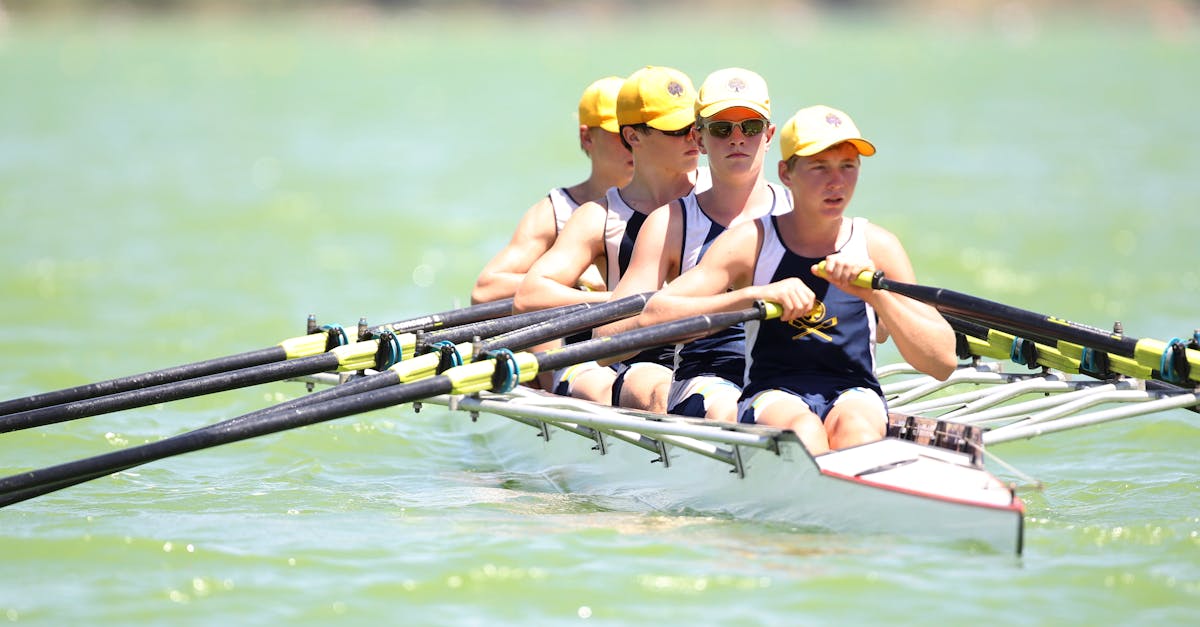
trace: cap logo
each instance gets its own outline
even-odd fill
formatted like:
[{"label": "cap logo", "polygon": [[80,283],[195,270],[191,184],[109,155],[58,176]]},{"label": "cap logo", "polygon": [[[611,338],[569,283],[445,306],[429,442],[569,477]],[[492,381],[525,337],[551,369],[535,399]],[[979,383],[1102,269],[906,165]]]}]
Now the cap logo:
[{"label": "cap logo", "polygon": [[843,121],[836,114],[830,113],[825,118],[826,123],[834,127],[840,127]]},{"label": "cap logo", "polygon": [[745,82],[739,77],[734,77],[728,81],[727,85],[730,90],[736,93],[741,93],[747,86]]},{"label": "cap logo", "polygon": [[675,81],[671,81],[667,86],[667,92],[673,96],[677,97],[682,95],[684,92],[682,85]]}]

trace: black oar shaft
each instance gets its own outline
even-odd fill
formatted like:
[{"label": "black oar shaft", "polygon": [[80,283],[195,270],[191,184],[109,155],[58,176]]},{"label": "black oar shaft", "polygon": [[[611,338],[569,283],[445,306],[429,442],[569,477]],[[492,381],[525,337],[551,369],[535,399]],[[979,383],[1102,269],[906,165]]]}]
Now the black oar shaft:
[{"label": "black oar shaft", "polygon": [[[0,402],[0,416],[109,395],[287,360],[288,352],[284,347],[278,345],[258,350],[107,380]],[[511,312],[512,302],[511,298],[390,323],[375,328],[380,332],[385,328],[398,334],[426,330],[439,329],[506,316]]]},{"label": "black oar shaft", "polygon": [[547,321],[572,313],[586,310],[601,304],[580,303],[555,308],[530,312],[465,324],[425,334],[422,342],[427,346],[443,341],[454,343],[470,341],[476,337],[484,338],[511,331]]},{"label": "black oar shaft", "polygon": [[[557,316],[530,326],[521,326],[515,330],[481,341],[478,348],[482,353],[504,347],[513,351],[520,351],[552,339],[563,337],[584,329],[632,315],[642,309],[652,293],[648,292],[623,298],[616,301],[587,305],[582,309],[578,306],[569,306],[571,312],[563,314],[560,308]],[[333,399],[391,386],[402,381],[398,371],[390,369],[363,377],[356,378],[332,387],[241,416],[236,420],[252,420],[267,413],[326,402]],[[527,314],[519,314],[512,317],[522,322],[521,317]],[[402,368],[405,361],[396,366]]]},{"label": "black oar shaft", "polygon": [[162,440],[76,461],[14,475],[0,479],[0,507],[8,505],[160,459],[347,416],[366,412],[449,392],[453,384],[446,376],[436,376],[400,386],[394,386],[367,394],[356,394],[335,399],[324,403],[262,413],[250,421],[239,417]]},{"label": "black oar shaft", "polygon": [[203,395],[313,374],[338,368],[338,356],[328,353],[247,368],[105,396],[11,414],[0,418],[0,433],[30,428]]},{"label": "black oar shaft", "polygon": [[135,446],[93,457],[6,477],[0,479],[0,507],[6,506],[67,487],[164,458],[383,408],[449,392],[453,384],[446,376],[436,376],[403,385],[377,390],[369,394],[355,394],[318,404],[262,413],[252,421],[239,417],[147,444]]},{"label": "black oar shaft", "polygon": [[163,384],[285,360],[286,352],[280,345],[267,348],[149,372],[48,392],[0,402],[0,416],[45,407],[152,386]]},{"label": "black oar shaft", "polygon": [[736,311],[701,315],[633,330],[611,336],[592,339],[555,350],[536,354],[540,371],[556,370],[571,365],[639,351],[691,338],[744,322],[767,317],[767,306],[757,306]]},{"label": "black oar shaft", "polygon": [[376,334],[388,329],[396,334],[416,332],[421,330],[429,331],[507,316],[512,313],[512,298],[494,301],[397,322],[382,325],[373,329]]},{"label": "black oar shaft", "polygon": [[[0,478],[0,507],[8,505],[159,459],[325,421],[414,401],[455,391],[455,378],[448,373],[368,392],[339,397],[322,403],[271,409],[236,418],[159,441],[132,447],[85,459]],[[739,311],[688,318],[576,344],[564,348],[533,354],[539,370],[549,370],[669,343],[765,316],[767,307],[761,306]]]},{"label": "black oar shaft", "polygon": [[873,287],[900,294],[935,306],[945,313],[954,314],[983,322],[1005,331],[1043,333],[1050,337],[1127,357],[1134,357],[1137,340],[1078,323],[1021,309],[948,289],[912,284],[890,280],[880,274],[873,279]]},{"label": "black oar shaft", "polygon": [[484,342],[485,349],[504,347],[513,350],[523,350],[541,343],[548,339],[565,337],[584,330],[633,315],[641,311],[653,293],[649,292],[630,296],[596,305],[584,310],[561,314],[543,322],[497,335]]}]

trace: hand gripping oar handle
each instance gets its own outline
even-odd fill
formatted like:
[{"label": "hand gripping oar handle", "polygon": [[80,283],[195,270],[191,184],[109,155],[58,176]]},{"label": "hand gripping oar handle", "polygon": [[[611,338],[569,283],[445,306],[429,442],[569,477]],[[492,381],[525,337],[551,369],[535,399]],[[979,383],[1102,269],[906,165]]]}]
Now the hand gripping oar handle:
[{"label": "hand gripping oar handle", "polygon": [[0,507],[5,506],[163,458],[234,442],[444,394],[467,394],[497,388],[497,380],[511,384],[532,380],[539,372],[643,349],[710,332],[741,322],[780,315],[778,306],[760,303],[754,307],[734,312],[698,316],[583,342],[560,349],[537,353],[497,351],[505,357],[458,366],[436,376],[331,400],[327,402],[260,414],[252,419],[240,417],[161,440],[71,462],[0,478]]},{"label": "hand gripping oar handle", "polygon": [[[318,354],[345,342],[345,334],[340,326],[332,325],[318,333],[287,339],[274,346],[238,354],[52,391],[0,402],[0,416],[119,393]],[[399,321],[376,327],[377,336],[385,330],[401,333],[438,329],[505,316],[511,313],[512,298],[501,300]],[[331,342],[332,338],[339,334],[341,342]]]},{"label": "hand gripping oar handle", "polygon": [[1137,339],[1056,317],[1037,313],[947,289],[906,283],[887,279],[882,272],[863,271],[853,283],[858,286],[897,293],[933,305],[941,311],[975,320],[1012,333],[1036,333],[1091,349],[1133,359],[1139,365],[1158,372],[1160,377],[1169,383],[1200,382],[1200,351],[1187,348],[1179,339],[1168,342],[1150,339]]}]

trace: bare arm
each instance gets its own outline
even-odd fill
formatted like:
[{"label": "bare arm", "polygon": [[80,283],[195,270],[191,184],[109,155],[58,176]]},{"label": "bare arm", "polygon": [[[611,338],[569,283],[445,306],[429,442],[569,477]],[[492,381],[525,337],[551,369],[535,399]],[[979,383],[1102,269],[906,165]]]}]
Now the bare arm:
[{"label": "bare arm", "polygon": [[765,285],[753,285],[753,275],[762,239],[761,227],[756,221],[739,225],[719,235],[697,266],[685,272],[650,299],[644,312],[638,318],[638,325],[645,326],[700,314],[744,309],[761,300],[779,303],[783,310],[782,320],[789,321],[808,313],[814,302],[814,294],[797,278],[791,278]]},{"label": "bare arm", "polygon": [[915,282],[915,275],[908,255],[895,235],[880,227],[870,223],[868,234],[868,253],[871,259],[864,262],[832,254],[826,261],[826,278],[839,288],[870,303],[879,317],[881,323],[894,340],[902,357],[917,369],[943,381],[957,368],[954,331],[934,307],[907,297],[883,290],[872,290],[851,285],[850,281],[863,270],[881,269],[889,278],[904,282]]},{"label": "bare arm", "polygon": [[[682,213],[678,204],[673,202],[652,212],[643,223],[633,250],[628,267],[612,293],[612,299],[658,290],[668,281],[678,277],[679,259],[683,236]],[[606,336],[637,328],[637,321],[631,317],[599,327],[593,332],[596,337]]]},{"label": "bare arm", "polygon": [[486,264],[478,277],[471,294],[472,303],[490,302],[514,296],[525,274],[539,257],[549,250],[557,236],[553,206],[548,196],[543,198],[527,210],[520,221],[509,243]]},{"label": "bare arm", "polygon": [[596,202],[588,202],[576,209],[549,250],[539,257],[528,270],[515,295],[514,308],[515,312],[525,312],[584,302],[603,302],[609,298],[608,291],[594,292],[576,289],[579,279],[593,262],[604,254],[603,234],[607,209]]}]

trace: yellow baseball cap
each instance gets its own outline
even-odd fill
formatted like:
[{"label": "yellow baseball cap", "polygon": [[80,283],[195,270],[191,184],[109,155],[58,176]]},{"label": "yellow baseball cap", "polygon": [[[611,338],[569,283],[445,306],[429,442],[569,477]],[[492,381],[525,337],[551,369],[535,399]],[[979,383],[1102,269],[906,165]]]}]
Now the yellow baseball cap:
[{"label": "yellow baseball cap", "polygon": [[694,106],[696,94],[692,83],[686,74],[669,67],[648,66],[632,74],[623,84],[619,92],[616,109],[619,126],[645,124],[655,129],[670,131],[681,129],[694,123]]},{"label": "yellow baseball cap", "polygon": [[616,105],[617,95],[625,80],[615,76],[611,76],[595,81],[585,89],[579,102],[578,111],[579,124],[591,127],[600,127],[607,131],[615,133],[619,131],[616,115]]},{"label": "yellow baseball cap", "polygon": [[839,143],[846,142],[853,144],[862,156],[872,156],[876,151],[875,147],[863,137],[850,117],[843,112],[821,104],[802,109],[786,122],[781,131],[780,147],[784,161],[796,155],[803,156],[811,156]]},{"label": "yellow baseball cap", "polygon": [[755,111],[768,120],[770,116],[770,100],[765,80],[758,74],[749,70],[734,67],[715,71],[708,76],[699,88],[694,112],[698,118],[708,118],[724,110],[736,107],[748,108]]}]

